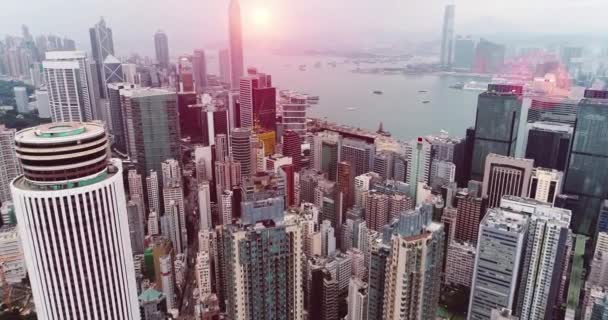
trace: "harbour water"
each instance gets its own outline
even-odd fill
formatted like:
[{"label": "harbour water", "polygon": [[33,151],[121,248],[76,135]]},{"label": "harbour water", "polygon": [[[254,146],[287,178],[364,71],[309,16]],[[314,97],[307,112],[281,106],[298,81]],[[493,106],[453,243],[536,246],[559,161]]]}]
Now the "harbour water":
[{"label": "harbour water", "polygon": [[[384,129],[391,132],[395,138],[408,139],[445,130],[454,136],[464,137],[466,128],[474,125],[478,91],[453,89],[448,87],[459,82],[464,83],[477,79],[471,78],[437,74],[415,75],[363,73],[351,72],[357,68],[375,68],[387,66],[374,63],[359,64],[345,63],[345,58],[309,56],[252,55],[247,58],[247,65],[257,67],[260,72],[272,74],[274,85],[279,89],[288,89],[320,97],[319,104],[311,105],[308,115],[375,131],[382,121]],[[403,67],[405,63],[389,65],[391,67]],[[336,62],[335,68],[328,63]]]}]

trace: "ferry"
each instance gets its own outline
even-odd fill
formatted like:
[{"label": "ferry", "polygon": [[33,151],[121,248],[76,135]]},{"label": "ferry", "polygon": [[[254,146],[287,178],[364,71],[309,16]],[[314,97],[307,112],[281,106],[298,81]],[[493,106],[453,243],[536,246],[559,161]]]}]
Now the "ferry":
[{"label": "ferry", "polygon": [[421,102],[424,104],[427,104],[431,102],[429,100],[425,100]]},{"label": "ferry", "polygon": [[373,94],[380,95],[384,94],[383,93],[383,92],[379,90],[375,90],[374,89]]},{"label": "ferry", "polygon": [[357,109],[353,107],[349,107],[347,108],[346,109],[346,110],[350,111],[354,111]]},{"label": "ferry", "polygon": [[427,93],[427,90],[420,90],[417,92],[422,93]]}]

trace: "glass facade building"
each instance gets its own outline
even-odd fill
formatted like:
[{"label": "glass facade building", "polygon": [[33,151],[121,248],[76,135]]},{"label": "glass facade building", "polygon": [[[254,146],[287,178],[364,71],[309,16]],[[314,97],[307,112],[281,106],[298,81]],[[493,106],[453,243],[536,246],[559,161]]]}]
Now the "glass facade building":
[{"label": "glass facade building", "polygon": [[503,85],[494,85],[490,84],[486,92],[480,94],[478,100],[471,172],[471,179],[481,181],[483,177],[485,166],[485,160],[488,154],[492,153],[507,156],[514,156],[516,147],[519,124],[522,105],[522,95],[523,89],[521,86]]},{"label": "glass facade building", "polygon": [[608,150],[608,91],[587,90],[584,98],[579,105],[570,156],[565,178],[564,193],[578,196],[578,201],[574,209],[572,225],[575,233],[590,235],[594,234],[598,216],[603,201],[608,195]]}]

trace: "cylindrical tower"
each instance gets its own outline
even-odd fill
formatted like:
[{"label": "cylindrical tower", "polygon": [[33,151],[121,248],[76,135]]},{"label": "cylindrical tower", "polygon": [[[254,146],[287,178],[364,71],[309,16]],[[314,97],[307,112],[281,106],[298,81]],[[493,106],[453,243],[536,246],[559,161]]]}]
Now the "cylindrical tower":
[{"label": "cylindrical tower", "polygon": [[121,161],[109,158],[107,136],[102,123],[88,123],[54,123],[20,131],[15,135],[16,154],[24,169],[24,175],[17,177],[11,184],[16,214],[37,313],[41,319],[124,319],[135,320],[140,318],[122,175]]}]

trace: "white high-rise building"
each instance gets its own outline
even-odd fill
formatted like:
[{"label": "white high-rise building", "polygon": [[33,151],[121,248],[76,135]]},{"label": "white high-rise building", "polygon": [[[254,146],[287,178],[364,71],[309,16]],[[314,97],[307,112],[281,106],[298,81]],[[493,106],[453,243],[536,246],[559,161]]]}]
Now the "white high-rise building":
[{"label": "white high-rise building", "polygon": [[556,198],[561,192],[563,173],[554,169],[536,168],[532,171],[532,175],[529,188],[529,197],[534,199],[552,204],[554,204]]},{"label": "white high-rise building", "polygon": [[208,181],[204,181],[199,184],[198,195],[199,222],[199,230],[212,230],[213,226],[212,221],[212,216],[210,198],[210,186]]},{"label": "white high-rise building", "polygon": [[207,295],[212,293],[211,288],[212,275],[211,270],[211,261],[210,257],[209,252],[205,251],[200,251],[197,253],[196,266],[196,279],[199,292],[199,298],[203,301]]},{"label": "white high-rise building", "polygon": [[305,96],[293,96],[289,98],[289,102],[281,104],[282,110],[282,118],[283,132],[286,132],[287,130],[291,130],[297,133],[303,142],[306,132],[306,110],[308,106],[307,100]]},{"label": "white high-rise building", "polygon": [[20,283],[27,276],[22,246],[16,226],[2,226],[0,229],[0,282],[12,284]]},{"label": "white high-rise building", "polygon": [[142,178],[140,174],[137,173],[137,170],[133,169],[132,169],[128,171],[128,175],[127,177],[129,189],[129,196],[132,198],[137,195],[143,200],[144,195],[143,188]]},{"label": "white high-rise building", "polygon": [[29,113],[29,110],[28,105],[29,101],[26,87],[13,87],[15,102],[17,106],[17,111],[20,113]]},{"label": "white high-rise building", "polygon": [[159,226],[159,217],[156,211],[150,211],[148,218],[147,225],[148,235],[157,235],[160,233]]},{"label": "white high-rise building", "polygon": [[323,220],[320,226],[321,239],[322,247],[322,255],[327,257],[328,256],[334,256],[336,249],[336,240],[334,228],[331,226],[331,222],[328,220]]},{"label": "white high-rise building", "polygon": [[520,266],[524,257],[525,241],[529,218],[523,214],[500,208],[494,208],[488,210],[480,225],[477,246],[477,250],[469,303],[468,320],[490,320],[492,310],[505,308],[512,309],[516,298],[516,294],[520,272]]},{"label": "white high-rise building", "polygon": [[409,196],[413,199],[417,199],[418,185],[420,183],[429,183],[431,156],[431,144],[427,142],[424,138],[420,137],[415,140],[413,140],[405,144],[405,152],[408,165],[406,177],[406,181],[409,185]]},{"label": "white high-rise building", "polygon": [[43,89],[37,89],[35,92],[36,100],[36,104],[38,112],[38,116],[41,118],[51,118],[51,114],[49,97],[49,93],[46,89],[42,90]]},{"label": "white high-rise building", "polygon": [[196,172],[197,181],[200,185],[200,183],[205,180],[209,181],[213,180],[213,175],[212,148],[209,146],[195,146],[194,153],[194,157]]},{"label": "white high-rise building", "polygon": [[[26,129],[17,133],[15,137],[17,158],[21,161],[25,174],[15,179],[11,185],[18,225],[38,316],[42,319],[140,319],[137,291],[129,230],[121,160],[109,159],[109,141],[102,123],[93,122],[89,123],[55,123]],[[90,160],[86,161],[80,160],[84,156]],[[56,163],[61,163],[59,170]]]},{"label": "white high-rise building", "polygon": [[9,129],[0,123],[0,150],[3,150],[0,154],[0,204],[11,200],[11,194],[9,186],[11,181],[20,174],[21,168],[17,160],[15,153],[15,129]]},{"label": "white high-rise building", "polygon": [[232,223],[233,213],[232,205],[233,197],[233,191],[224,190],[221,194],[218,195],[219,207],[220,208],[221,224],[225,225]]},{"label": "white high-rise building", "polygon": [[171,309],[175,308],[175,285],[173,267],[173,263],[172,258],[170,253],[159,258],[159,262],[161,278],[161,282],[162,290],[166,297],[167,309]]},{"label": "white high-rise building", "polygon": [[159,190],[158,175],[156,171],[151,170],[146,180],[147,189],[148,197],[148,207],[150,211],[154,211],[160,214],[160,201]]},{"label": "white high-rise building", "polygon": [[85,53],[80,51],[55,51],[51,52],[46,52],[46,59],[43,63],[44,73],[48,88],[51,116],[52,122],[72,121],[76,122],[89,121],[97,119],[101,116],[96,114],[96,99],[94,94],[93,83],[90,67]]},{"label": "white high-rise building", "polygon": [[351,278],[349,283],[348,298],[348,311],[347,320],[367,320],[367,289],[368,285],[363,281],[359,279],[355,278]]},{"label": "white high-rise building", "polygon": [[374,172],[370,172],[355,177],[354,181],[355,189],[355,205],[359,207],[363,207],[363,194],[371,189],[375,181],[381,181],[380,175]]}]

